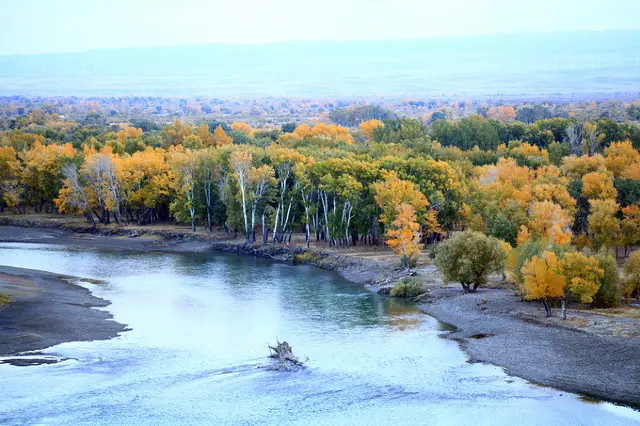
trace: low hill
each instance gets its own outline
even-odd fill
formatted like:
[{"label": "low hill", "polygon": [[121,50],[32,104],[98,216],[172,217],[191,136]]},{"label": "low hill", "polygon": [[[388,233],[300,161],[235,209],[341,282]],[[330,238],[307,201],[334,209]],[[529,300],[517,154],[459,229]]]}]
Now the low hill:
[{"label": "low hill", "polygon": [[225,45],[219,44],[137,49],[98,50],[76,53],[0,56],[0,95],[77,95],[84,96],[137,95],[243,97],[285,96],[292,97],[425,97],[453,95],[464,96],[581,93],[637,92],[640,87],[640,31],[579,32],[435,38],[415,40],[357,42],[303,42],[254,45]]}]

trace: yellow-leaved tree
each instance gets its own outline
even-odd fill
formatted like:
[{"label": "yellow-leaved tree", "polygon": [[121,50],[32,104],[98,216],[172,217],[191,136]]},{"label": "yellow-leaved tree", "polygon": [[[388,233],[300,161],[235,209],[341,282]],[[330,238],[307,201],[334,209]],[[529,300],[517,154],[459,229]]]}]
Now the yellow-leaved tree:
[{"label": "yellow-leaved tree", "polygon": [[247,135],[249,135],[252,133],[252,129],[250,125],[246,123],[242,122],[233,122],[231,125],[231,129],[234,131],[238,131],[243,133]]},{"label": "yellow-leaved tree", "polygon": [[601,172],[591,172],[586,174],[582,178],[582,183],[583,185],[582,194],[589,199],[615,199],[617,195],[617,191],[613,184],[613,179],[605,173]]},{"label": "yellow-leaved tree", "polygon": [[529,209],[529,221],[527,227],[522,227],[518,236],[518,244],[521,244],[530,237],[541,239],[550,239],[555,243],[561,245],[568,244],[571,240],[571,233],[570,228],[572,220],[568,212],[559,205],[550,201],[532,202]]},{"label": "yellow-leaved tree", "polygon": [[567,286],[567,290],[577,299],[580,304],[587,303],[591,303],[600,286],[600,279],[604,276],[604,271],[595,257],[589,257],[579,252],[567,252],[562,259],[563,268]]},{"label": "yellow-leaved tree", "polygon": [[380,220],[386,225],[391,224],[396,217],[398,212],[397,208],[402,204],[410,204],[416,215],[424,214],[429,203],[425,196],[420,192],[418,187],[412,182],[400,179],[396,172],[391,171],[384,174],[385,179],[381,181],[376,182],[372,185],[375,201],[381,209]]},{"label": "yellow-leaved tree", "polygon": [[605,246],[610,247],[616,246],[620,238],[620,223],[616,216],[620,206],[612,199],[590,201],[591,209],[588,219],[588,223],[589,231],[592,235],[597,247]]},{"label": "yellow-leaved tree", "polygon": [[396,207],[396,219],[392,222],[391,227],[386,233],[387,239],[386,244],[401,256],[402,267],[410,268],[415,265],[422,247],[421,240],[420,226],[417,222],[416,213],[414,209],[410,204],[402,203]]},{"label": "yellow-leaved tree", "polygon": [[540,300],[543,304],[548,318],[551,316],[551,309],[549,303],[554,300],[558,300],[563,298],[565,294],[565,287],[566,283],[563,271],[562,263],[558,257],[554,252],[545,250],[540,256],[534,256],[529,260],[524,263],[521,272],[523,279],[523,286],[525,293],[525,299],[530,300]]},{"label": "yellow-leaved tree", "polygon": [[384,127],[384,123],[382,121],[375,119],[371,119],[373,120],[364,121],[360,123],[360,129],[364,135],[367,139],[372,139],[373,132],[378,128],[380,127]]},{"label": "yellow-leaved tree", "polygon": [[623,142],[617,142],[613,143],[604,150],[605,156],[605,164],[608,170],[612,172],[615,177],[620,177],[627,168],[634,163],[640,161],[640,153],[633,147],[631,142],[627,140]]},{"label": "yellow-leaved tree", "polygon": [[250,241],[250,233],[247,213],[248,195],[248,189],[250,173],[252,166],[253,157],[251,152],[247,150],[236,150],[231,153],[230,160],[230,167],[234,170],[236,179],[240,190],[243,217],[244,221],[245,235],[247,241]]},{"label": "yellow-leaved tree", "polygon": [[190,220],[192,232],[196,232],[195,218],[196,220],[196,187],[198,160],[197,155],[189,149],[172,151],[171,153],[169,163],[175,177],[173,182],[176,196],[170,207],[171,211],[178,220],[183,221]]},{"label": "yellow-leaved tree", "polygon": [[209,125],[203,122],[198,128],[196,134],[200,139],[202,145],[205,147],[215,146],[214,140],[214,136],[210,133],[209,129]]}]

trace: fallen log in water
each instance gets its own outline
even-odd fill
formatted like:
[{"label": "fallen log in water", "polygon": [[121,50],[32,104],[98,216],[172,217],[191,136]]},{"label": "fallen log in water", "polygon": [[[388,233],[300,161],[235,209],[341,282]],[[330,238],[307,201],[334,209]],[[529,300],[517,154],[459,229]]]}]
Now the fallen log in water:
[{"label": "fallen log in water", "polygon": [[279,371],[296,371],[305,368],[305,364],[301,361],[293,354],[291,346],[285,341],[282,342],[276,341],[276,346],[268,346],[270,353],[269,357],[272,361],[268,366],[269,369]]}]

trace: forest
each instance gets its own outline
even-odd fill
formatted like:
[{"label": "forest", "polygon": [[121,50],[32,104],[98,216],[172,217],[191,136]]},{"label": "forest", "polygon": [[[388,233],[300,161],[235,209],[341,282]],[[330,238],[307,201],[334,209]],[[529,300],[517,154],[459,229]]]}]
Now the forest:
[{"label": "forest", "polygon": [[[505,267],[525,298],[542,301],[549,314],[548,304],[559,299],[610,307],[636,296],[640,290],[640,252],[632,251],[640,242],[640,129],[637,120],[640,103],[631,102],[623,106],[624,117],[581,120],[574,116],[552,117],[544,107],[503,105],[484,108],[456,120],[442,110],[420,118],[403,117],[376,107],[335,110],[322,120],[256,127],[241,121],[228,122],[213,118],[165,123],[136,119],[112,123],[93,108],[78,122],[42,107],[34,107],[7,121],[0,137],[0,211],[20,213],[81,214],[92,226],[167,223],[187,224],[193,229],[217,230],[243,236],[251,244],[289,244],[294,233],[304,234],[305,243],[339,250],[347,247],[387,245],[401,255],[403,267],[412,268],[425,245],[436,243],[436,261],[445,278],[461,283],[466,292],[484,284],[488,275]],[[623,272],[619,277],[617,260],[625,258]]]}]

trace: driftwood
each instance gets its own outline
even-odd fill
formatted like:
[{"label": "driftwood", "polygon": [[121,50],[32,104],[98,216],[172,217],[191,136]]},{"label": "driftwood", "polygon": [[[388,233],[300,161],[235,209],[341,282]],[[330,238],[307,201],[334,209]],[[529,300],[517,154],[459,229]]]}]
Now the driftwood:
[{"label": "driftwood", "polygon": [[268,346],[270,353],[269,357],[272,361],[268,366],[269,369],[279,371],[296,371],[305,368],[305,364],[296,357],[293,354],[291,346],[285,341],[282,342],[276,341],[276,346]]},{"label": "driftwood", "polygon": [[430,290],[427,290],[427,291],[413,298],[413,301],[416,302],[421,302],[429,298],[430,294]]},{"label": "driftwood", "polygon": [[[378,286],[382,287],[399,281],[404,278],[415,276],[417,275],[416,271],[403,269],[403,272],[398,275],[392,276],[385,278],[377,280],[372,284]],[[395,270],[398,271],[400,270]]]}]

